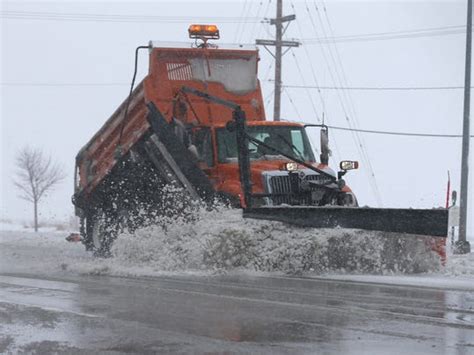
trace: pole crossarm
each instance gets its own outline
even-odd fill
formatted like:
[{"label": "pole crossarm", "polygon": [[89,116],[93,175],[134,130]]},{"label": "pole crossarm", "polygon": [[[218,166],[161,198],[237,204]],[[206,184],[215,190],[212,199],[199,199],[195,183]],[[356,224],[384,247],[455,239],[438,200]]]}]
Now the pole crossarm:
[{"label": "pole crossarm", "polygon": [[287,15],[279,18],[271,19],[270,20],[270,24],[272,25],[276,25],[274,24],[280,23],[292,21],[296,19],[296,17],[293,13],[293,15]]},{"label": "pole crossarm", "polygon": [[256,42],[257,45],[270,46],[275,46],[278,44],[285,47],[299,47],[301,43],[297,41],[291,41],[283,40],[278,43],[276,40],[271,40],[257,39]]}]

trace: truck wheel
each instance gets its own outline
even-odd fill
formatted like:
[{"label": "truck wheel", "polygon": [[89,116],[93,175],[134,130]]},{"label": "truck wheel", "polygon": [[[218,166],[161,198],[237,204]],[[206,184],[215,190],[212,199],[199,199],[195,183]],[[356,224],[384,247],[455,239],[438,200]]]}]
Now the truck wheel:
[{"label": "truck wheel", "polygon": [[88,225],[90,219],[85,217],[81,217],[80,222],[80,232],[82,239],[82,243],[85,247],[86,251],[93,251],[93,244],[90,238],[90,235]]},{"label": "truck wheel", "polygon": [[87,222],[88,238],[88,243],[95,256],[104,257],[110,256],[110,248],[112,241],[113,237],[113,233],[111,233],[111,227],[110,222],[105,213],[99,210],[94,215],[89,217]]}]

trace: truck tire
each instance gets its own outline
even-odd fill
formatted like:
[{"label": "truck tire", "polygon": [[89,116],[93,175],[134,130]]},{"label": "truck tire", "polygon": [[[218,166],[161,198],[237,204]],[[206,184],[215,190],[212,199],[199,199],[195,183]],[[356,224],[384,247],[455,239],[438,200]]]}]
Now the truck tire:
[{"label": "truck tire", "polygon": [[86,230],[87,230],[86,249],[94,252],[94,256],[103,257],[110,257],[110,247],[115,236],[113,222],[111,218],[107,216],[107,214],[101,210],[98,210],[94,213],[89,215],[87,219]]}]

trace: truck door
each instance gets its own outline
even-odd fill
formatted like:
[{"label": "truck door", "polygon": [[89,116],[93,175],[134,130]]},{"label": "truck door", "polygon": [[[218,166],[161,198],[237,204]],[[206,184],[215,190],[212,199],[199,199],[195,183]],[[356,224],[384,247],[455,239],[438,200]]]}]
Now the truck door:
[{"label": "truck door", "polygon": [[200,168],[208,174],[214,165],[214,157],[213,150],[212,137],[211,130],[206,127],[197,127],[193,128],[191,138],[191,144],[195,147],[190,149],[195,150],[193,152],[197,159]]}]

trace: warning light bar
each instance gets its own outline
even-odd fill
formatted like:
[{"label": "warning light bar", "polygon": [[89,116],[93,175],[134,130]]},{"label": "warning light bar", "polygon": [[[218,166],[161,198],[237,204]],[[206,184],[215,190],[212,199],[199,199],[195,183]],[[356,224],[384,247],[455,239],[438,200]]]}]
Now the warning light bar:
[{"label": "warning light bar", "polygon": [[205,40],[210,39],[218,39],[220,38],[219,31],[216,25],[208,25],[194,24],[189,27],[188,31],[189,33],[189,37],[195,39],[201,39]]}]

